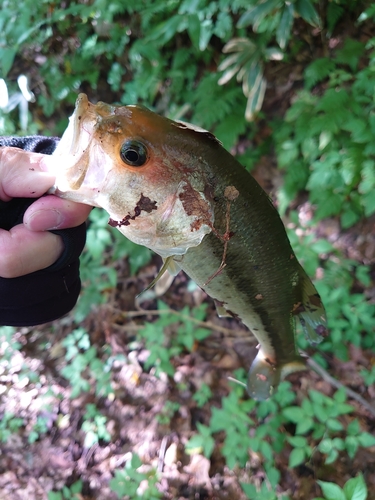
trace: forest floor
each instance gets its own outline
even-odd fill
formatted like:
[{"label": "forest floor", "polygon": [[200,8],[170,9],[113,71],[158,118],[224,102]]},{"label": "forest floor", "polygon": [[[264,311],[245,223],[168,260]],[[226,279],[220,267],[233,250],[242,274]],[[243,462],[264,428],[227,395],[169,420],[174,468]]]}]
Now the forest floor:
[{"label": "forest floor", "polygon": [[[57,322],[35,328],[20,328],[12,338],[21,347],[12,351],[12,345],[2,344],[3,361],[0,365],[0,413],[21,419],[13,432],[7,431],[12,425],[4,420],[0,425],[0,500],[47,500],[48,491],[59,491],[79,480],[83,481],[82,491],[75,497],[66,498],[109,500],[118,498],[108,485],[116,469],[123,467],[133,453],[138,454],[144,464],[140,471],[146,474],[156,468],[159,475],[157,487],[165,500],[246,500],[239,481],[259,483],[265,478],[261,455],[249,450],[249,460],[247,469],[229,470],[220,451],[223,443],[223,433],[217,433],[214,451],[209,460],[200,453],[189,455],[185,452],[185,444],[197,430],[197,423],[208,425],[212,408],[220,406],[221,398],[234,389],[228,379],[238,367],[247,369],[256,352],[255,340],[239,321],[217,317],[212,301],[199,289],[189,291],[187,277],[181,272],[161,299],[177,312],[185,305],[195,306],[208,301],[206,325],[211,331],[210,337],[194,345],[193,352],[186,351],[173,359],[175,377],[156,377],[153,370],[144,368],[148,353],[135,336],[146,320],[151,322],[158,318],[155,314],[156,300],[136,301],[135,297],[153,278],[160,264],[156,257],[134,277],[130,276],[127,261],[117,262],[119,280],[116,288],[108,291],[106,304],[96,306],[81,325],[89,334],[91,345],[99,347],[108,344],[117,360],[112,366],[111,381],[114,393],[107,397],[97,397],[92,389],[72,398],[72,385],[60,374],[60,368],[66,361],[63,341],[74,325],[73,316],[68,316]],[[325,465],[318,451],[314,454],[312,463],[288,470],[288,453],[279,454],[277,466],[282,471],[281,490],[294,499],[309,500],[320,495],[316,485],[316,477],[342,484],[359,471],[375,471],[375,450],[361,448],[353,460],[343,457],[331,465]],[[334,220],[318,227],[320,233],[344,249],[348,256],[368,263],[375,262],[375,218],[342,233]],[[367,394],[357,374],[361,366],[363,353],[352,347],[350,362],[330,358],[330,374],[371,402],[375,397],[375,389],[370,387]],[[107,419],[106,428],[111,436],[110,443],[100,438],[98,443],[87,445],[82,425],[89,404],[94,404]],[[289,377],[299,401],[311,387],[331,396],[336,390],[330,383],[311,369]],[[350,400],[363,429],[372,434],[375,430],[375,417],[357,402]],[[204,381],[210,388],[213,395],[201,408],[192,397]],[[262,162],[255,175],[266,188],[275,173]],[[375,474],[367,474],[369,499],[375,498]],[[173,327],[167,327],[165,335],[174,335]],[[93,386],[97,381],[88,379]]]}]

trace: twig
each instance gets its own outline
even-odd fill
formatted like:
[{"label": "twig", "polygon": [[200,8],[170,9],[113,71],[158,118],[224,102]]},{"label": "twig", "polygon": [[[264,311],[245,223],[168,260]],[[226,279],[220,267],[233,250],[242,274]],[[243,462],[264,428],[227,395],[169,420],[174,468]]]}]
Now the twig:
[{"label": "twig", "polygon": [[245,388],[246,390],[247,386],[247,385],[241,381],[238,380],[230,376],[229,377],[228,375],[227,380],[237,384]]},{"label": "twig", "polygon": [[[348,396],[353,399],[354,399],[358,402],[364,407],[375,417],[375,407],[369,403],[357,393],[351,389],[347,387],[342,383],[334,378],[323,368],[311,358],[307,357],[307,364],[325,380],[333,386],[337,388],[343,388]],[[302,354],[307,355],[305,352],[301,351]]]},{"label": "twig", "polygon": [[[178,311],[168,308],[156,310],[127,311],[126,312],[122,311],[110,306],[112,310],[116,311],[120,315],[124,318],[133,318],[137,317],[150,315],[155,316],[159,316],[165,314],[173,314],[179,317],[183,320],[187,320],[192,322],[204,328],[217,331],[226,335],[230,337],[238,337],[238,335],[233,335],[233,330],[228,328],[223,327],[214,323],[210,321],[205,321],[199,320],[193,317],[185,315]],[[250,332],[244,332],[251,340],[253,337]],[[256,342],[254,338],[254,343]]]},{"label": "twig", "polygon": [[162,473],[164,465],[164,460],[167,447],[170,437],[169,435],[164,435],[163,439],[162,440],[159,452],[157,470],[160,473]]}]

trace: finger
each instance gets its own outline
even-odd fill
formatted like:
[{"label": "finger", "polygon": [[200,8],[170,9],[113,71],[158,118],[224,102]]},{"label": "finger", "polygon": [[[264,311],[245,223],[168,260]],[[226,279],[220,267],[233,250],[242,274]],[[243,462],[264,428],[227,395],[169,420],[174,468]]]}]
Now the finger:
[{"label": "finger", "polygon": [[29,230],[36,231],[41,231],[55,229],[60,229],[78,226],[86,220],[92,208],[91,206],[85,205],[62,199],[52,195],[48,195],[41,198],[34,202],[26,211],[24,215],[24,224]]},{"label": "finger", "polygon": [[22,223],[12,228],[10,231],[0,230],[0,277],[7,278],[13,278],[25,275],[45,268],[53,264],[60,256],[64,250],[64,246],[61,237],[49,232],[37,232],[29,231]]},{"label": "finger", "polygon": [[54,184],[55,178],[54,174],[46,169],[45,155],[23,151],[17,148],[7,147],[2,147],[0,150],[0,199],[4,201],[8,201],[13,197],[38,197],[42,195]]}]

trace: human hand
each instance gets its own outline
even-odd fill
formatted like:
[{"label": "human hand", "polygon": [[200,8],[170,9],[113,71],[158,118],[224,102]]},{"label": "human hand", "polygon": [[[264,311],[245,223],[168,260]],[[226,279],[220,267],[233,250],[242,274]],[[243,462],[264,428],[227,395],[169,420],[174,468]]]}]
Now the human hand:
[{"label": "human hand", "polygon": [[91,207],[58,198],[52,195],[42,196],[54,184],[55,176],[51,170],[53,163],[51,156],[27,152],[16,148],[4,147],[0,149],[0,200],[7,202],[14,198],[38,198],[25,212],[22,224],[16,225],[8,231],[0,228],[0,277],[7,278],[13,278],[25,275],[52,265],[60,256],[65,248],[61,237],[48,231],[54,229],[61,229],[78,226],[86,220],[90,211]]}]

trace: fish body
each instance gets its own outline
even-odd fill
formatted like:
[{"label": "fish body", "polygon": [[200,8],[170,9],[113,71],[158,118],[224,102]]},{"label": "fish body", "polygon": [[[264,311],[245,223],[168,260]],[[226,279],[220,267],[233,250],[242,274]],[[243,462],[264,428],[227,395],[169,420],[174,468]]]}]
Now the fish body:
[{"label": "fish body", "polygon": [[166,267],[182,269],[230,315],[239,318],[251,331],[259,342],[259,352],[250,369],[248,379],[248,393],[256,399],[267,399],[284,376],[290,372],[304,368],[304,363],[297,350],[295,340],[295,316],[299,316],[306,336],[313,343],[319,342],[326,334],[326,319],[323,305],[313,285],[295,256],[278,213],[267,195],[252,176],[226,151],[212,134],[192,125],[167,119],[139,106],[112,106],[101,103],[94,105],[81,93],[69,125],[53,157],[57,165],[57,179],[53,192],[61,197],[103,208],[110,214],[110,225],[118,228],[126,237],[155,251],[165,259]]}]

